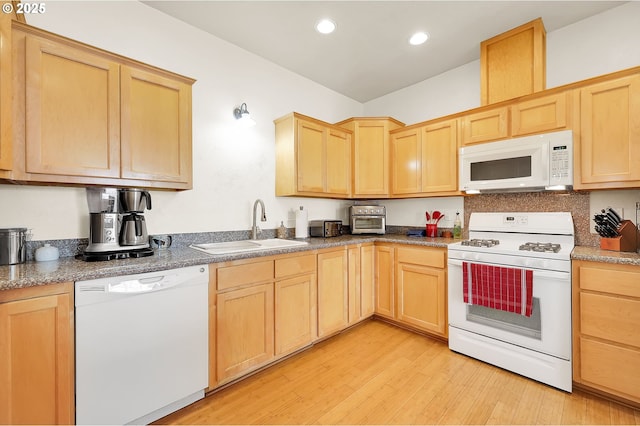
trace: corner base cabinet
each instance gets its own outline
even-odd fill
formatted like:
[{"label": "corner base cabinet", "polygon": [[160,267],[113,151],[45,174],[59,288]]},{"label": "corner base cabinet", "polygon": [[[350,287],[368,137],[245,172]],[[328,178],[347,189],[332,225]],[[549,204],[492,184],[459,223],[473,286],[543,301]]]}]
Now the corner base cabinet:
[{"label": "corner base cabinet", "polygon": [[640,325],[640,266],[610,264],[582,261],[573,261],[573,268],[573,377],[575,382],[587,388],[619,398],[640,407],[640,335],[637,330]]},{"label": "corner base cabinet", "polygon": [[0,292],[0,424],[73,424],[75,419],[74,412],[74,353],[73,338],[74,322],[73,283],[62,283]]}]

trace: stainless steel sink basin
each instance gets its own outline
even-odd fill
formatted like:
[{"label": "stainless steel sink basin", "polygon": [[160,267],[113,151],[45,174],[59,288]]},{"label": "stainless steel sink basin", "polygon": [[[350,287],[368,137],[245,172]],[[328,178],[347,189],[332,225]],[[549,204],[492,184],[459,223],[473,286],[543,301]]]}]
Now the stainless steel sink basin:
[{"label": "stainless steel sink basin", "polygon": [[307,242],[282,239],[267,239],[263,240],[245,240],[213,243],[193,244],[188,247],[210,254],[215,255],[238,253],[265,250],[269,250],[293,247],[307,245]]}]

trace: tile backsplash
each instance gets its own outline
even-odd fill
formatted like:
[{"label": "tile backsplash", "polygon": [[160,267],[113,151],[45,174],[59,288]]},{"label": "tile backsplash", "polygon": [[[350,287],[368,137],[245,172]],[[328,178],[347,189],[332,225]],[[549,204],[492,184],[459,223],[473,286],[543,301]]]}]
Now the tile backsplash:
[{"label": "tile backsplash", "polygon": [[[468,223],[470,213],[475,212],[571,212],[573,219],[576,233],[575,238],[576,245],[599,246],[599,236],[590,233],[590,192],[576,192],[572,191],[565,193],[555,193],[547,192],[525,193],[484,194],[473,196],[467,196],[464,200],[464,213],[465,217],[464,224]],[[466,228],[464,237],[469,237]]]}]

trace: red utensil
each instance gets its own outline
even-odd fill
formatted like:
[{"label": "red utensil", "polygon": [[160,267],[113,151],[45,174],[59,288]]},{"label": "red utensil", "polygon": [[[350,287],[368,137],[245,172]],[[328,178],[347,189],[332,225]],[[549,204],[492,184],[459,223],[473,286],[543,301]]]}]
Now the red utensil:
[{"label": "red utensil", "polygon": [[426,217],[427,223],[430,223],[431,219],[431,216],[427,210],[426,213]]}]

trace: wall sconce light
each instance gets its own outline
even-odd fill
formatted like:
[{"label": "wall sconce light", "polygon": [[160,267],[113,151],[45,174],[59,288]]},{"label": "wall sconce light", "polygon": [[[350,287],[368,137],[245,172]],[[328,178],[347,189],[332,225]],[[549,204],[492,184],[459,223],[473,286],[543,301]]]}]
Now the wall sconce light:
[{"label": "wall sconce light", "polygon": [[247,107],[246,103],[242,103],[240,107],[234,109],[234,116],[239,122],[239,123],[245,127],[250,127],[255,125],[257,123],[251,117]]}]

